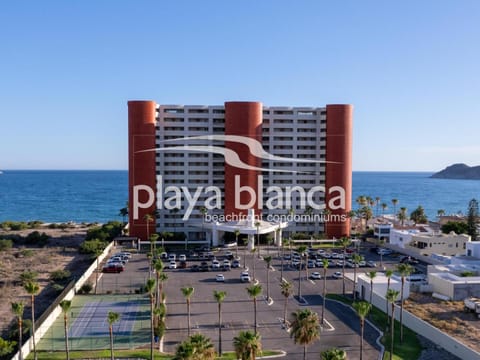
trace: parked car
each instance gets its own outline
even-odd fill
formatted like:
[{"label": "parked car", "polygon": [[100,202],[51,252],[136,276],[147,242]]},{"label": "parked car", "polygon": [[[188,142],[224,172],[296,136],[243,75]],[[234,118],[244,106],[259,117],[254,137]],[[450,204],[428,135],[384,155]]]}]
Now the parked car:
[{"label": "parked car", "polygon": [[160,256],[162,260],[167,260],[168,258],[168,254],[166,252],[162,252]]},{"label": "parked car", "polygon": [[316,260],[308,260],[308,268],[314,268],[316,266],[315,261]]},{"label": "parked car", "polygon": [[372,261],[367,261],[367,263],[366,263],[368,267],[377,267],[377,266],[376,262]]},{"label": "parked car", "polygon": [[177,267],[176,261],[170,261],[168,267],[170,269],[176,269]]},{"label": "parked car", "polygon": [[107,264],[102,268],[102,272],[107,273],[120,273],[120,272],[124,271],[124,266],[120,264]]},{"label": "parked car", "polygon": [[310,276],[313,279],[321,279],[321,274],[318,272],[312,272]]},{"label": "parked car", "polygon": [[185,254],[181,254],[180,256],[179,254],[179,261],[186,261],[186,255]]},{"label": "parked car", "polygon": [[220,262],[217,260],[213,260],[212,263],[212,269],[219,269],[220,267]]},{"label": "parked car", "polygon": [[176,261],[176,254],[169,254],[168,260],[169,259],[171,261]]},{"label": "parked car", "polygon": [[180,261],[179,268],[180,268],[182,269],[187,268],[187,262],[185,261]]},{"label": "parked car", "polygon": [[250,282],[251,280],[250,276],[248,272],[242,272],[240,276],[241,283],[242,282]]},{"label": "parked car", "polygon": [[333,275],[334,278],[341,279],[343,277],[342,272],[334,272]]},{"label": "parked car", "polygon": [[218,282],[224,282],[225,280],[224,275],[222,274],[217,274],[215,280]]},{"label": "parked car", "polygon": [[205,262],[201,262],[200,269],[200,271],[206,272],[204,271],[209,271],[209,267],[207,262],[203,261]]},{"label": "parked car", "polygon": [[240,261],[238,260],[234,260],[232,263],[232,268],[236,268],[240,267]]},{"label": "parked car", "polygon": [[196,265],[192,265],[190,269],[190,271],[195,272],[201,271],[200,270],[200,266],[195,264]]}]

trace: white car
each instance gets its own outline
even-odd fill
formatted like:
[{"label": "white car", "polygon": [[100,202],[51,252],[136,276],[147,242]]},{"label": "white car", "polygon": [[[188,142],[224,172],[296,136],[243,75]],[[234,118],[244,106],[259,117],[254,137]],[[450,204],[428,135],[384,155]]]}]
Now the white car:
[{"label": "white car", "polygon": [[341,279],[343,276],[341,272],[334,272],[333,275],[333,277],[337,279]]},{"label": "white car", "polygon": [[220,262],[217,260],[213,260],[212,263],[212,269],[219,269],[220,267]]},{"label": "white car", "polygon": [[312,272],[310,276],[313,279],[321,279],[321,274],[318,272]]},{"label": "white car", "polygon": [[375,267],[378,265],[373,261],[367,261],[367,266],[371,267]]},{"label": "white car", "polygon": [[250,282],[251,280],[250,276],[248,272],[242,272],[240,278],[241,282]]},{"label": "white car", "polygon": [[171,261],[175,261],[176,259],[176,255],[174,254],[170,254],[169,257],[170,262]]},{"label": "white car", "polygon": [[185,254],[181,254],[180,256],[179,254],[179,261],[186,261],[186,255]]},{"label": "white car", "polygon": [[218,282],[224,282],[225,280],[224,275],[222,274],[217,274],[215,279],[217,283]]},{"label": "white car", "polygon": [[177,267],[177,265],[175,261],[170,261],[168,266],[170,270],[171,269],[176,269]]}]

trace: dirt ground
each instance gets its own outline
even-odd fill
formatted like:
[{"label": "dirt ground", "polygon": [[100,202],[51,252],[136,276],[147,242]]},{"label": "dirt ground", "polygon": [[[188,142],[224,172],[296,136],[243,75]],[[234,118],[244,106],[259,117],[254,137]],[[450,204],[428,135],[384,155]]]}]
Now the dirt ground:
[{"label": "dirt ground", "polygon": [[423,294],[410,292],[410,299],[405,301],[404,309],[445,332],[451,336],[457,339],[476,351],[480,351],[480,344],[478,340],[480,333],[480,320],[473,313],[469,313],[464,311],[463,301],[442,301],[431,297],[431,294]]},{"label": "dirt ground", "polygon": [[24,319],[31,319],[30,297],[23,288],[20,279],[20,274],[27,270],[38,272],[38,282],[40,289],[35,301],[35,315],[37,319],[60,293],[53,288],[53,284],[50,278],[50,273],[55,270],[66,269],[70,271],[72,278],[81,276],[93,261],[87,256],[79,254],[78,245],[84,240],[87,228],[79,225],[64,230],[60,229],[50,229],[46,227],[17,231],[5,231],[0,229],[0,239],[10,235],[18,235],[25,236],[34,231],[45,232],[50,238],[48,244],[44,247],[24,246],[15,244],[11,249],[0,252],[0,336],[5,337],[7,329],[14,319],[11,310],[11,303],[22,301],[25,305]]}]

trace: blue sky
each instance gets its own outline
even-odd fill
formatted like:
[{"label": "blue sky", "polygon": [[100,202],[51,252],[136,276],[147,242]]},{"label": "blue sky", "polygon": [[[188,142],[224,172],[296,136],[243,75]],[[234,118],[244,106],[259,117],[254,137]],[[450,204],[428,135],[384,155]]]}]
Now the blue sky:
[{"label": "blue sky", "polygon": [[436,171],[456,161],[480,166],[480,46],[480,1],[382,1],[282,1],[276,0],[206,1],[50,1],[3,1],[0,6],[0,169],[127,169],[127,100],[132,99],[149,99],[166,104],[220,104],[228,100],[256,100],[268,105],[321,106],[330,103],[350,103],[354,105],[354,170]]}]

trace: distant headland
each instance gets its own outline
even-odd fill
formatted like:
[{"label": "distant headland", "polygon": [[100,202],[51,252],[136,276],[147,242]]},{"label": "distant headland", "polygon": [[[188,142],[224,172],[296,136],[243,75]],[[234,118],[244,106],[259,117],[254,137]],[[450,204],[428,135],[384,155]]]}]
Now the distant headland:
[{"label": "distant headland", "polygon": [[431,178],[446,179],[461,179],[476,180],[480,180],[480,166],[471,167],[467,165],[462,163],[458,163],[447,167],[444,169],[431,175]]}]

